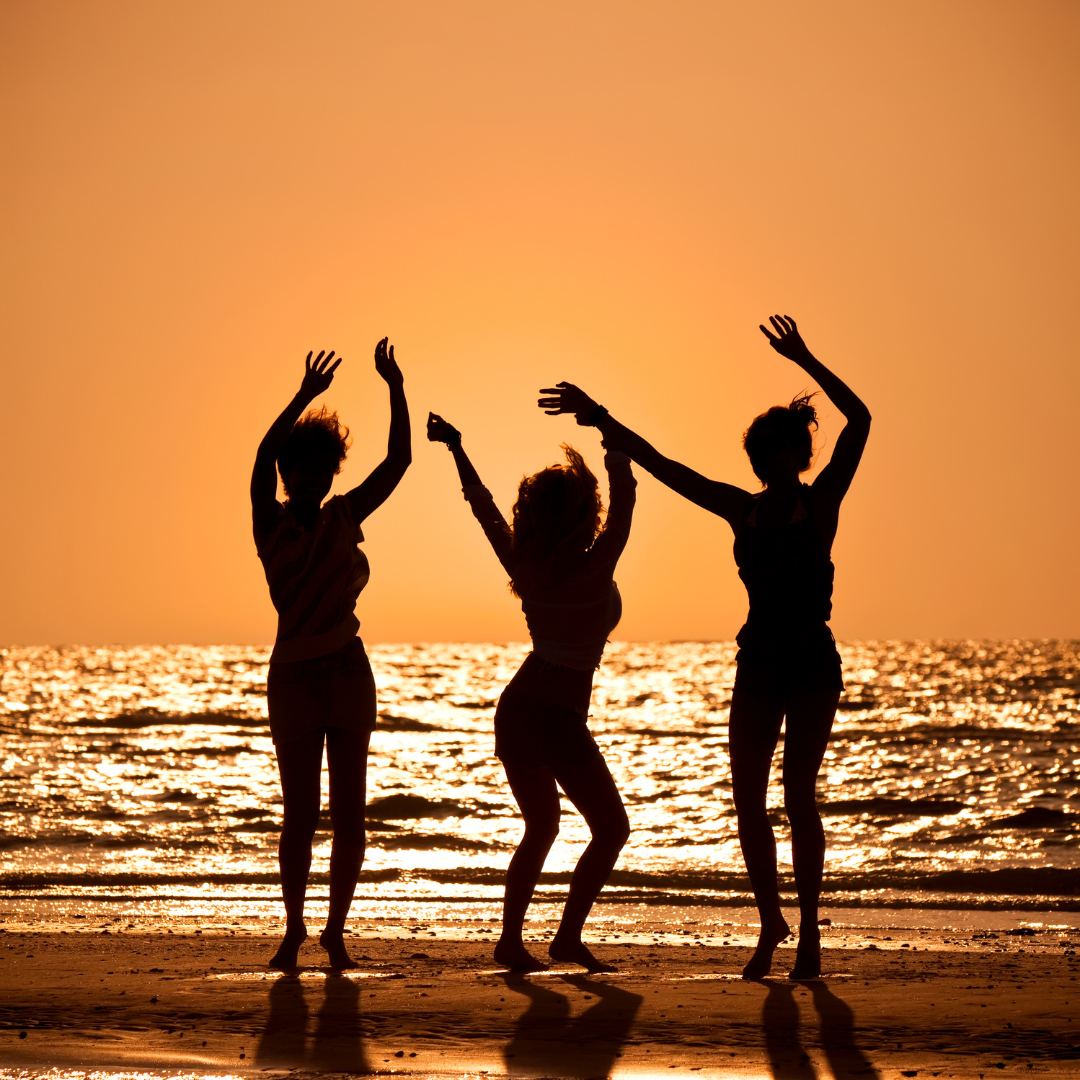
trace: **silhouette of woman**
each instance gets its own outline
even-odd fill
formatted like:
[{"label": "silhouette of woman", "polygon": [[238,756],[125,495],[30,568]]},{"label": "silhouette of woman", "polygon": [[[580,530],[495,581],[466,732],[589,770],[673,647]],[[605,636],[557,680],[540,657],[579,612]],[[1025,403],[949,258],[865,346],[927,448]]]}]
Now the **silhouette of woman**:
[{"label": "silhouette of woman", "polygon": [[761,931],[756,951],[743,972],[744,978],[761,978],[770,971],[774,948],[791,933],[779,903],[775,842],[765,807],[772,758],[786,717],[783,771],[785,807],[790,823],[795,878],[800,907],[800,929],[793,978],[808,978],[820,975],[820,935],[817,919],[825,851],[824,833],[816,805],[816,783],[843,686],[838,653],[829,626],[833,577],[831,553],[841,503],[857,469],[869,431],[871,415],[860,399],[809,352],[790,316],[775,316],[761,329],[777,352],[793,361],[817,382],[846,418],[830,461],[810,486],[799,481],[813,458],[812,431],[818,423],[808,395],[756,417],[742,442],[764,490],[756,494],[710,479],[660,454],[642,438],[620,424],[583,391],[566,382],[541,391],[540,407],[550,414],[575,413],[578,421],[599,427],[606,445],[622,450],[673,490],[729,522],[735,534],[734,557],[749,597],[749,615],[738,636],[737,675],[731,703],[729,735],[733,788],[741,846],[760,915]]},{"label": "silhouette of woman", "polygon": [[[343,931],[365,852],[366,765],[370,734],[376,723],[375,686],[354,613],[355,602],[370,577],[367,559],[357,546],[363,539],[361,523],[389,497],[411,462],[410,425],[402,375],[384,337],[375,350],[375,370],[389,385],[391,413],[387,456],[359,486],[322,504],[349,448],[348,431],[326,407],[300,415],[330,385],[342,358],[309,352],[300,389],[259,445],[251,483],[254,538],[279,618],[267,682],[269,721],[277,756],[283,796],[284,823],[279,843],[279,860],[287,921],[285,937],[269,965],[280,970],[296,967],[299,948],[307,936],[304,908],[312,842],[320,818],[322,754],[325,741],[330,785],[329,805],[333,834],[328,917],[320,939],[334,968],[355,967],[344,945]],[[276,501],[278,471],[288,500],[283,504]]]},{"label": "silhouette of woman", "polygon": [[506,878],[502,933],[493,955],[499,964],[514,971],[541,971],[547,966],[528,953],[522,937],[525,916],[545,860],[560,828],[560,786],[590,827],[591,839],[574,871],[560,925],[547,951],[554,961],[578,963],[592,972],[615,970],[595,958],[581,939],[584,923],[630,832],[620,795],[587,725],[593,673],[601,661],[606,639],[621,617],[621,600],[612,575],[630,533],[636,485],[627,455],[608,452],[605,458],[610,488],[610,507],[603,527],[598,481],[577,451],[564,445],[567,465],[554,465],[521,481],[509,526],[462,448],[460,433],[440,417],[429,414],[428,439],[445,443],[452,452],[467,501],[510,579],[511,590],[520,600],[534,647],[499,699],[495,717],[496,751],[525,822],[525,834],[510,863]]}]

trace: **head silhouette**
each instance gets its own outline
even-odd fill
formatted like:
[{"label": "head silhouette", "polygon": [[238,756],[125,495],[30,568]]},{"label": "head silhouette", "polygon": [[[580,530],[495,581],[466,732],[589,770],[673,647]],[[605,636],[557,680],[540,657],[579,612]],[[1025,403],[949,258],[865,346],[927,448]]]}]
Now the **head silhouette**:
[{"label": "head silhouette", "polygon": [[329,491],[334,477],[340,470],[350,445],[348,428],[341,424],[336,413],[323,406],[317,411],[309,411],[294,425],[277,457],[278,468],[288,499],[293,502],[320,504]]},{"label": "head silhouette", "polygon": [[781,479],[795,479],[809,468],[814,454],[812,432],[818,425],[815,408],[811,403],[812,393],[794,398],[788,406],[774,406],[755,418],[744,434],[743,443],[755,475],[766,485]]},{"label": "head silhouette", "polygon": [[521,480],[512,513],[513,551],[533,564],[542,577],[552,585],[563,578],[592,544],[600,529],[602,506],[597,478],[588,467],[580,453],[570,446],[562,444],[567,464],[555,464]]}]

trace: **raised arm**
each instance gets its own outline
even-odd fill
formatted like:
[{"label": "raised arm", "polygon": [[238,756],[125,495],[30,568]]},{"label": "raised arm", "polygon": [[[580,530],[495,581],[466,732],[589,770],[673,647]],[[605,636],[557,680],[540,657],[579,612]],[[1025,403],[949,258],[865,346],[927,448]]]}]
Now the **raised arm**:
[{"label": "raised arm", "polygon": [[871,415],[865,404],[843,381],[812,355],[802,338],[795,322],[790,316],[774,316],[769,319],[775,333],[760,325],[774,350],[794,362],[814,380],[845,417],[847,422],[837,438],[829,463],[821,471],[813,485],[814,494],[827,505],[831,504],[837,512],[857,470],[869,434]]},{"label": "raised arm", "polygon": [[614,568],[628,541],[636,499],[637,482],[633,475],[630,457],[622,451],[608,450],[604,459],[609,481],[609,494],[608,511],[603,530],[592,546],[591,557]]},{"label": "raised arm", "polygon": [[445,443],[453,456],[465,497],[503,567],[512,578],[512,532],[463,448],[460,432],[441,417],[433,413],[429,413],[427,424],[427,436],[430,441]]},{"label": "raised arm", "polygon": [[308,353],[305,363],[305,372],[300,389],[272,425],[262,440],[258,448],[250,485],[253,520],[253,532],[257,544],[261,544],[273,526],[277,511],[277,457],[293,427],[311,402],[328,388],[343,358],[334,359],[335,352],[331,350],[327,355],[322,350],[314,360],[312,351]]},{"label": "raised arm", "polygon": [[540,390],[541,394],[550,395],[539,399],[538,404],[548,415],[574,414],[579,425],[596,427],[601,431],[605,448],[623,452],[671,489],[710,512],[722,517],[736,529],[742,524],[750,494],[741,488],[710,479],[680,463],[664,456],[643,438],[613,418],[602,406],[573,384],[561,382],[554,387]]},{"label": "raised arm", "polygon": [[388,346],[388,339],[384,338],[377,344],[375,352],[375,365],[377,373],[388,383],[391,414],[389,429],[387,455],[362,483],[346,494],[353,519],[358,523],[362,522],[387,499],[397,486],[411,462],[411,432],[407,401],[403,386],[403,377],[395,359],[393,346]]}]

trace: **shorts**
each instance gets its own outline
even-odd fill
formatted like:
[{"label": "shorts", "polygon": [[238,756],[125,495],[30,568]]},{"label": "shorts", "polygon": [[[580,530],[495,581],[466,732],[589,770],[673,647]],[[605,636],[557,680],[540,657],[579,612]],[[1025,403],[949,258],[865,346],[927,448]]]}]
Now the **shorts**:
[{"label": "shorts", "polygon": [[801,690],[827,690],[842,691],[844,687],[840,658],[833,635],[827,626],[796,633],[773,634],[744,626],[736,640],[740,647],[736,657],[735,688],[755,693],[787,697],[790,693]]},{"label": "shorts", "polygon": [[501,696],[495,714],[496,755],[504,764],[531,767],[586,766],[602,756],[587,726],[593,671],[573,669],[552,663],[530,653]]},{"label": "shorts", "polygon": [[319,729],[337,728],[369,734],[377,724],[376,693],[372,671],[361,640],[355,637],[350,643],[333,653],[301,661],[270,663],[267,681],[269,723],[274,744],[278,746]]}]

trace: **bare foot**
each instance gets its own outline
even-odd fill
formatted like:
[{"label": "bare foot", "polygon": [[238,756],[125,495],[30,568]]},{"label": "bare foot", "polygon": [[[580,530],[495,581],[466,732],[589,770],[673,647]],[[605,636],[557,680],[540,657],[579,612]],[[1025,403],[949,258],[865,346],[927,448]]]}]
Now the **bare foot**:
[{"label": "bare foot", "polygon": [[342,933],[324,930],[320,936],[319,942],[328,954],[330,967],[336,970],[355,968],[359,966],[349,955],[345,946]]},{"label": "bare foot", "polygon": [[532,956],[521,942],[505,942],[500,940],[493,951],[495,962],[513,972],[523,973],[548,970],[548,965]]},{"label": "bare foot", "polygon": [[820,932],[816,926],[810,930],[804,931],[800,928],[796,954],[796,962],[788,977],[797,980],[820,978],[821,974],[820,941]]},{"label": "bare foot", "polygon": [[782,916],[778,921],[762,926],[757,946],[752,957],[743,969],[742,978],[749,980],[758,980],[769,974],[772,964],[772,956],[775,949],[782,941],[790,935],[790,928]]},{"label": "bare foot", "polygon": [[297,967],[299,950],[307,935],[306,927],[302,925],[298,929],[287,929],[287,930],[280,946],[268,965],[271,969],[282,970],[291,970]]},{"label": "bare foot", "polygon": [[580,939],[573,941],[562,941],[557,935],[548,948],[550,958],[559,963],[575,963],[586,968],[588,972],[592,974],[617,972],[617,967],[602,962],[596,958]]}]

